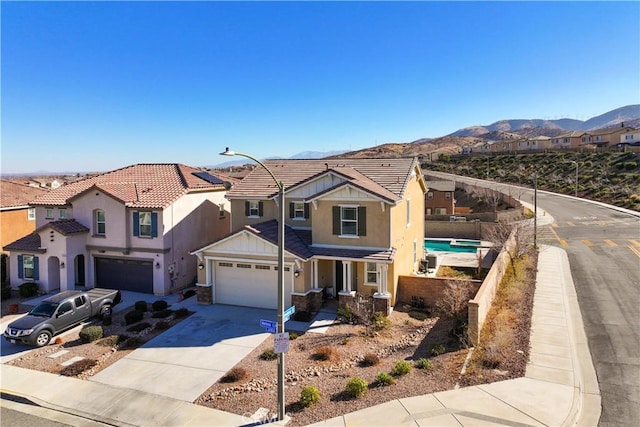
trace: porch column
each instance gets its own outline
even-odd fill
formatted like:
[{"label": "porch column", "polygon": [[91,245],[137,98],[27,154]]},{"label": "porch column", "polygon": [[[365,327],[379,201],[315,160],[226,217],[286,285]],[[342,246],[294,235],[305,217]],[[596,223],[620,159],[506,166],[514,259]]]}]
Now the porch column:
[{"label": "porch column", "polygon": [[318,288],[318,260],[312,260],[311,267],[312,265],[312,288]]},{"label": "porch column", "polygon": [[388,265],[386,264],[382,264],[380,265],[379,266],[379,271],[380,279],[378,289],[378,293],[383,294],[387,294],[388,292],[388,285],[387,281]]},{"label": "porch column", "polygon": [[343,261],[343,283],[345,284],[345,288],[346,292],[351,292],[352,290],[352,276],[351,272],[352,266],[352,262],[350,261]]}]

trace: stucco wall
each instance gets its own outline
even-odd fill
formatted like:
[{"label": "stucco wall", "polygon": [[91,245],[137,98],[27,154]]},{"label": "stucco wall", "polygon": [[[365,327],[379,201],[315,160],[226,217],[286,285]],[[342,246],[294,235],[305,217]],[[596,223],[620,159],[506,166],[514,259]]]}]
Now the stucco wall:
[{"label": "stucco wall", "polygon": [[28,209],[5,210],[0,212],[0,248],[21,238],[33,232],[36,228],[36,220],[28,220]]}]

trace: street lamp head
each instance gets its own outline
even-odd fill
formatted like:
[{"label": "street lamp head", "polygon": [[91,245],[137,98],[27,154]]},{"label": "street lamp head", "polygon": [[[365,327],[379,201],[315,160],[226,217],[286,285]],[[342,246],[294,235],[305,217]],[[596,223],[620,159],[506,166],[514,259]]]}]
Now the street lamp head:
[{"label": "street lamp head", "polygon": [[225,151],[218,154],[228,156],[235,156],[236,154],[235,152],[231,150],[227,147],[226,147]]}]

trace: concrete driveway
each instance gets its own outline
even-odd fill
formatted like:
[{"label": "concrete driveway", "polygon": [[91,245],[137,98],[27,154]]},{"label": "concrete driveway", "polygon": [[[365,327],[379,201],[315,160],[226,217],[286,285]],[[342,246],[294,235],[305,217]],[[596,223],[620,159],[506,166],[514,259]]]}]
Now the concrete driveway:
[{"label": "concrete driveway", "polygon": [[198,305],[192,297],[183,302],[171,305],[173,309],[183,306],[196,313],[171,328],[97,374],[91,377],[92,381],[119,387],[147,392],[190,402],[194,401],[215,382],[265,340],[269,336],[259,324],[260,319],[275,320],[276,314],[275,310],[258,309],[243,307],[219,305]]}]

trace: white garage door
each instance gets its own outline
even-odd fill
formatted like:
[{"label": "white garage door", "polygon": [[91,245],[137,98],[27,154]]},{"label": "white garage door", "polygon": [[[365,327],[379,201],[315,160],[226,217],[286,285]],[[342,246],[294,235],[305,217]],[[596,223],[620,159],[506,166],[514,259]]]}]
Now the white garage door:
[{"label": "white garage door", "polygon": [[[243,306],[277,309],[277,271],[275,265],[231,262],[216,262],[214,284],[216,303]],[[291,275],[289,267],[285,267],[285,308],[290,307]]]}]

